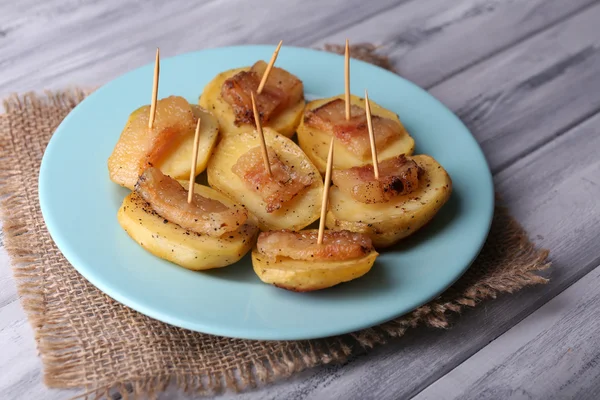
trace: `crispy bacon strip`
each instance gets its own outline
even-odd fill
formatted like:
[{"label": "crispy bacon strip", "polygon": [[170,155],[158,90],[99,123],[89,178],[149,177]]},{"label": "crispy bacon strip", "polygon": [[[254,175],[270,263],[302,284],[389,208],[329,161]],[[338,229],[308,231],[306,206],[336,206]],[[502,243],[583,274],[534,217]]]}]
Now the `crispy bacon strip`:
[{"label": "crispy bacon strip", "polygon": [[153,167],[145,170],[135,185],[135,190],[143,199],[149,203],[153,210],[166,220],[179,225],[183,228],[202,234],[218,237],[228,232],[235,231],[246,222],[248,215],[246,210],[239,206],[229,207],[217,200],[208,198],[194,192],[192,204],[187,203],[187,191],[174,179],[165,175],[158,169]]},{"label": "crispy bacon strip", "polygon": [[281,208],[283,204],[289,201],[299,194],[303,189],[311,185],[313,181],[313,177],[294,170],[282,161],[271,147],[267,146],[272,175],[272,177],[265,168],[261,148],[257,146],[241,156],[233,166],[232,171],[243,180],[248,188],[258,193],[266,204],[266,212],[271,213]]},{"label": "crispy bacon strip", "polygon": [[263,61],[259,61],[253,65],[249,71],[242,71],[225,81],[221,90],[221,95],[233,108],[236,117],[235,121],[237,125],[254,123],[254,117],[251,100],[250,93],[255,92],[256,101],[262,123],[266,123],[280,113],[287,107],[295,104],[303,98],[303,84],[298,78],[281,68],[273,67],[261,94],[256,94],[261,79],[268,65]]},{"label": "crispy bacon strip", "polygon": [[419,185],[419,178],[422,171],[420,167],[415,161],[407,159],[404,154],[390,159],[379,162],[379,180],[375,179],[374,173],[372,165],[359,166],[344,170],[334,170],[332,175],[333,183],[341,190],[349,194],[357,201],[368,204],[389,202],[394,197],[408,194],[418,189]]},{"label": "crispy bacon strip", "polygon": [[262,232],[258,237],[257,248],[259,252],[273,260],[285,257],[297,260],[316,261],[340,261],[360,258],[371,252],[373,248],[371,240],[367,235],[343,230],[337,231],[325,230],[322,244],[317,244],[318,229],[295,232],[286,230]]},{"label": "crispy bacon strip", "polygon": [[[360,157],[365,158],[370,156],[370,146],[366,116],[364,109],[356,105],[351,105],[351,120],[345,120],[345,102],[341,99],[336,99],[315,109],[306,112],[304,121],[306,125],[323,131],[333,133],[338,140],[345,145],[348,150]],[[396,121],[378,116],[372,116],[372,120],[376,146],[378,151],[382,151],[386,146],[401,135],[402,131],[401,127]]]}]

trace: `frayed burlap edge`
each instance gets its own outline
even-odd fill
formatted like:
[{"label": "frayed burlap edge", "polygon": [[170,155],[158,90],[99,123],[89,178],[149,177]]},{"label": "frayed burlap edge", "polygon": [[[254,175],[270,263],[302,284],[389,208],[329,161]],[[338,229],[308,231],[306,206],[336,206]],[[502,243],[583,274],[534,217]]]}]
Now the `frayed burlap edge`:
[{"label": "frayed burlap edge", "polygon": [[[35,244],[42,236],[44,241],[50,240],[40,216],[37,201],[37,188],[31,189],[33,183],[25,181],[22,167],[14,162],[14,137],[10,135],[16,127],[10,125],[8,114],[16,115],[31,107],[43,109],[71,109],[86,96],[86,92],[74,89],[68,92],[56,93],[48,92],[41,98],[31,93],[21,96],[12,96],[3,103],[8,115],[0,115],[0,196],[6,249],[11,258],[15,277],[23,306],[34,329],[36,340],[44,368],[44,380],[50,386],[63,388],[86,387],[90,390],[84,395],[94,397],[106,396],[110,392],[120,392],[125,398],[129,393],[153,396],[172,384],[185,391],[204,394],[221,392],[226,389],[245,390],[283,378],[308,368],[333,362],[343,362],[350,356],[403,335],[407,329],[421,324],[432,327],[445,328],[449,326],[451,314],[460,313],[464,307],[472,307],[482,300],[494,298],[501,293],[513,292],[526,286],[547,282],[536,273],[549,266],[547,251],[535,249],[520,225],[501,207],[496,208],[490,239],[475,264],[493,263],[493,257],[484,255],[502,246],[489,241],[511,241],[511,267],[487,271],[473,268],[451,288],[435,300],[403,317],[376,327],[334,338],[297,342],[281,342],[281,349],[249,362],[241,360],[228,369],[214,373],[172,374],[131,377],[123,381],[107,380],[87,381],[83,349],[67,318],[48,306],[45,289],[53,284],[45,281],[44,268],[47,257]],[[503,236],[494,236],[495,229],[501,231]]]},{"label": "frayed burlap edge", "polygon": [[[14,95],[3,101],[6,114],[0,116],[0,207],[4,237],[4,246],[12,261],[12,267],[20,299],[29,321],[33,328],[35,338],[45,373],[45,382],[51,386],[69,387],[69,382],[80,378],[81,373],[80,362],[73,356],[80,353],[77,338],[61,315],[53,313],[45,301],[44,289],[46,285],[44,271],[44,256],[36,245],[38,237],[45,228],[32,218],[32,213],[39,212],[38,197],[24,188],[37,186],[37,181],[25,182],[22,166],[14,160],[15,147],[14,138],[5,136],[14,128],[8,115],[17,114],[28,108],[41,109],[47,107],[61,109],[74,107],[85,98],[87,93],[77,88],[64,92],[45,92],[45,97],[41,98],[32,92],[21,96]],[[32,227],[26,221],[35,221]]]},{"label": "frayed burlap edge", "polygon": [[[18,113],[30,107],[42,107],[73,108],[94,90],[84,90],[75,88],[59,91],[44,91],[44,97],[40,98],[39,94],[33,92],[29,92],[22,95],[14,94],[3,100],[3,106],[6,114],[13,113]],[[8,121],[4,120],[4,125],[0,125],[3,128],[8,128]],[[7,115],[1,115],[6,119]]]}]

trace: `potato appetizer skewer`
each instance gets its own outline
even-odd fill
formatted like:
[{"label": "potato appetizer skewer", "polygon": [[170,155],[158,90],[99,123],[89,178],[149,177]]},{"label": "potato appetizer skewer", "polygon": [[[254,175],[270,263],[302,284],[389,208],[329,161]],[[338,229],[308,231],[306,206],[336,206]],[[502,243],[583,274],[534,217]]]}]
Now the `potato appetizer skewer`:
[{"label": "potato appetizer skewer", "polygon": [[296,144],[289,139],[268,128],[263,129],[268,152],[272,175],[268,174],[261,155],[260,135],[255,131],[233,136],[227,136],[222,139],[209,162],[207,172],[209,185],[245,207],[256,217],[262,230],[279,229],[299,230],[318,219],[320,211],[320,204],[323,188],[323,184],[316,168]]},{"label": "potato appetizer skewer", "polygon": [[450,177],[440,164],[428,155],[418,155],[411,157],[402,156],[379,163],[380,179],[375,180],[372,165],[333,172],[334,185],[330,190],[330,206],[326,220],[328,229],[348,230],[368,234],[377,248],[386,247],[392,245],[401,239],[410,235],[429,222],[449,198],[452,190],[452,183]]},{"label": "potato appetizer skewer", "polygon": [[[254,116],[249,93],[257,91],[262,76],[267,66],[264,61],[259,61],[252,66],[229,70],[218,75],[210,82],[206,86],[199,100],[200,106],[212,112],[218,119],[221,129],[221,135],[226,136],[246,132],[254,126]],[[261,120],[263,126],[272,128],[284,136],[291,137],[295,132],[305,106],[302,81],[282,68],[273,67],[262,92],[256,96],[257,104]]]},{"label": "potato appetizer skewer", "polygon": [[[364,99],[351,95],[351,120],[346,122],[345,113],[344,94],[330,98],[315,100],[307,104],[304,115],[297,130],[299,145],[323,174],[326,169],[327,149],[333,133],[336,138],[334,168],[343,169],[369,164],[371,160],[371,153],[365,111]],[[401,154],[411,155],[414,150],[414,141],[405,129],[396,114],[370,101],[375,138],[379,160],[385,160]]]},{"label": "potato appetizer skewer", "polygon": [[206,164],[218,137],[218,122],[210,113],[196,105],[190,105],[183,97],[171,96],[157,102],[155,119],[152,130],[148,128],[148,120],[150,112],[150,106],[144,106],[138,109],[131,114],[121,135],[108,161],[110,179],[119,185],[132,189],[141,173],[148,167],[153,166],[157,167],[167,174],[177,179],[185,179],[190,173],[190,161],[193,151],[193,140],[197,119],[201,119],[200,148],[196,171],[197,175],[206,168]]},{"label": "potato appetizer skewer", "polygon": [[119,222],[129,236],[152,254],[191,270],[202,270],[227,266],[238,261],[249,251],[254,242],[258,229],[253,219],[244,208],[234,203],[225,196],[210,188],[199,184],[195,184],[192,204],[187,204],[187,182],[179,182],[164,174],[156,168],[148,168],[141,176],[132,193],[125,198],[117,216]]},{"label": "potato appetizer skewer", "polygon": [[300,292],[314,291],[326,288],[361,277],[370,271],[378,254],[373,248],[371,240],[367,235],[345,231],[325,231],[322,244],[317,244],[318,230],[307,230],[296,232],[283,230],[279,231],[262,232],[259,236],[256,248],[252,251],[252,260],[254,271],[263,282],[288,290]]}]

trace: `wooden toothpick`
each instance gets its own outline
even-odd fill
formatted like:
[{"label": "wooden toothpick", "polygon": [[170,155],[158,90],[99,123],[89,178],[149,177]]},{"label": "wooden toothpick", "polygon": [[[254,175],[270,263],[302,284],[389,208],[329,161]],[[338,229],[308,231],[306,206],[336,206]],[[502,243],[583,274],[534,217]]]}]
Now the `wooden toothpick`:
[{"label": "wooden toothpick", "polygon": [[156,53],[154,73],[153,84],[152,96],[150,113],[148,127],[152,130],[154,122],[156,110],[158,91],[159,78],[160,64],[160,55],[159,48],[157,48]]},{"label": "wooden toothpick", "polygon": [[326,216],[328,205],[328,200],[329,190],[331,178],[333,159],[334,145],[334,139],[332,137],[327,160],[326,172],[324,182],[324,187],[321,208],[321,212],[318,235],[318,244],[322,244],[324,235]]},{"label": "wooden toothpick", "polygon": [[197,162],[199,147],[199,136],[201,123],[201,119],[199,117],[197,123],[195,132],[193,148],[193,154],[192,158],[190,175],[188,193],[188,197],[187,201],[190,205],[192,202],[194,191]]},{"label": "wooden toothpick", "polygon": [[257,90],[257,94],[261,94],[262,90],[263,90],[269,75],[277,58],[279,52],[282,45],[283,41],[280,41],[272,56],[270,61],[266,68],[266,69],[262,77],[261,81]]},{"label": "wooden toothpick", "polygon": [[379,175],[378,160],[375,142],[374,132],[372,122],[372,118],[369,98],[368,96],[368,92],[365,88],[365,109],[367,121],[371,150],[373,167],[374,167],[374,174],[376,179],[379,179]]},{"label": "wooden toothpick", "polygon": [[349,45],[349,41],[350,40],[346,39],[345,48],[345,114],[346,120],[350,120],[351,114],[350,109],[351,111],[350,104],[350,64]]},{"label": "wooden toothpick", "polygon": [[265,167],[268,172],[271,177],[272,173],[270,165],[269,158],[263,131],[255,99],[253,91],[251,93],[251,97],[255,122],[257,131],[261,141],[261,145]]}]

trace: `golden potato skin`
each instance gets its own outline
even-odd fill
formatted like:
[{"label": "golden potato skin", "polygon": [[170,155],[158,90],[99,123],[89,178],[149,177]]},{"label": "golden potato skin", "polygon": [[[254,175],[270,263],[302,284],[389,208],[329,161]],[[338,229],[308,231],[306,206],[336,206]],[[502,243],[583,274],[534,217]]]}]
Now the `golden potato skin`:
[{"label": "golden potato skin", "polygon": [[[162,218],[151,209],[150,205],[133,191],[124,200],[118,211],[117,218],[120,224],[130,237],[137,242],[145,249],[154,255],[191,270],[204,270],[228,266],[240,260],[252,247],[258,233],[258,229],[254,221],[250,219],[236,231],[228,233],[218,238],[202,235],[188,231]],[[227,205],[232,205],[231,201],[211,188],[196,184],[195,192],[218,200]]]},{"label": "golden potato skin", "polygon": [[[216,144],[219,132],[219,127],[218,120],[211,113],[197,105],[191,105],[193,111],[196,118],[201,118],[201,126],[199,136],[199,144],[195,176],[199,174],[205,170],[209,159]],[[193,144],[195,131],[191,131],[180,144],[166,157],[156,166],[164,173],[176,179],[189,179],[190,169],[193,152]]]},{"label": "golden potato skin", "polygon": [[346,230],[368,234],[371,238],[376,248],[388,247],[417,231],[432,219],[449,198],[452,190],[452,181],[447,173],[440,164],[427,154],[411,157],[425,171],[418,190],[405,196],[400,196],[388,203],[382,204],[365,204],[357,201],[334,185],[330,190],[329,202],[330,206],[325,223],[329,229]]},{"label": "golden potato skin", "polygon": [[[331,139],[331,133],[325,132],[308,126],[304,124],[304,118],[302,118],[300,124],[297,129],[298,141],[300,146],[323,175],[325,171],[328,150]],[[383,150],[378,151],[378,159],[382,161],[400,154],[412,155],[414,151],[414,140],[402,125],[397,115],[391,111],[382,107],[370,100],[372,115],[387,118],[397,122],[402,126],[403,133],[401,138],[392,143]],[[344,145],[336,141],[334,145],[334,168],[343,169],[347,169],[356,166],[366,165],[371,163],[371,157],[361,158],[346,149]],[[340,95],[329,98],[315,100],[307,103],[305,110],[306,111],[315,109],[335,99],[343,99],[345,95]],[[351,95],[351,103],[364,109],[364,99]]]},{"label": "golden potato skin", "polygon": [[[210,82],[206,85],[202,94],[199,99],[200,106],[210,111],[218,119],[222,136],[228,136],[243,133],[253,129],[253,125],[245,124],[238,126],[234,123],[235,119],[235,115],[231,105],[224,100],[221,95],[221,89],[225,81],[236,74],[242,71],[247,71],[252,67],[244,67],[226,71],[219,74]],[[287,108],[286,110],[264,125],[274,130],[287,137],[292,137],[296,131],[304,110],[305,103],[304,98],[292,107]]]},{"label": "golden potato skin", "polygon": [[271,261],[254,249],[252,253],[252,262],[254,271],[263,282],[288,290],[299,292],[306,292],[319,290],[334,286],[338,284],[356,279],[370,271],[379,253],[374,250],[361,258],[343,261],[315,261],[311,262],[286,258],[275,261]]},{"label": "golden potato skin", "polygon": [[[164,173],[176,179],[182,179],[189,178],[195,130],[190,130],[180,143],[174,145],[170,152],[161,160],[155,165]],[[216,143],[219,131],[219,127],[217,119],[208,112],[197,105],[190,105],[193,112],[196,118],[201,118],[201,126],[198,157],[197,161],[196,176],[205,170],[208,160]],[[109,159],[108,164],[110,178],[116,183],[133,190],[137,179],[135,174],[128,179],[124,180],[118,176],[117,172],[121,165],[137,165],[140,163],[139,154],[132,156],[128,155],[120,156],[113,151]],[[129,118],[119,140],[123,146],[130,146],[135,145],[135,141],[130,137],[123,136],[128,134],[128,127],[135,116],[149,106],[143,106],[132,113]]]},{"label": "golden potato skin", "polygon": [[253,131],[222,138],[208,164],[207,173],[209,185],[245,207],[257,218],[261,230],[271,230],[284,229],[299,230],[307,226],[319,218],[323,185],[321,177],[316,168],[298,146],[288,138],[269,128],[264,128],[264,133],[266,144],[275,150],[281,160],[291,166],[297,171],[303,171],[313,176],[313,183],[291,200],[283,205],[281,209],[268,214],[265,209],[265,204],[260,195],[248,189],[245,183],[232,171],[232,167],[242,155],[251,149],[260,145],[260,139],[257,133]]}]

